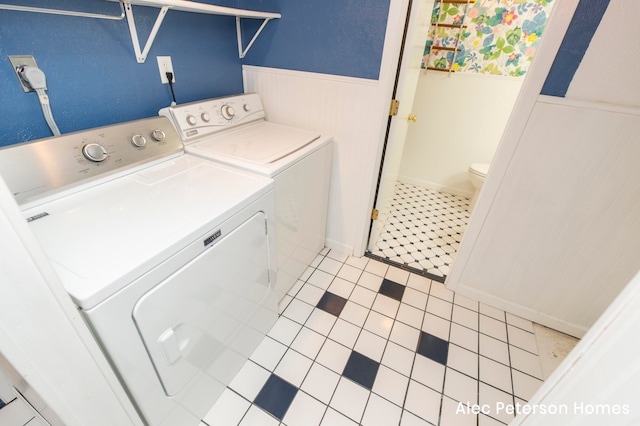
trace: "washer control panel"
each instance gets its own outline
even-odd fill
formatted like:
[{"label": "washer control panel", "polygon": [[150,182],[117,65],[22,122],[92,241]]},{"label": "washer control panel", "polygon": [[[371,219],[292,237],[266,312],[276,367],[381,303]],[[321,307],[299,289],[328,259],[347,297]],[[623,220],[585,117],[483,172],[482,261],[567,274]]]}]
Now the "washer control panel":
[{"label": "washer control panel", "polygon": [[97,128],[29,142],[0,149],[0,169],[6,182],[19,204],[23,204],[84,183],[134,168],[168,157],[183,154],[184,145],[171,123],[165,116],[146,119]]},{"label": "washer control panel", "polygon": [[183,140],[186,142],[227,130],[239,125],[261,120],[265,117],[263,106],[257,93],[250,93],[228,97],[210,99],[183,104],[161,109],[159,114],[171,119]]}]

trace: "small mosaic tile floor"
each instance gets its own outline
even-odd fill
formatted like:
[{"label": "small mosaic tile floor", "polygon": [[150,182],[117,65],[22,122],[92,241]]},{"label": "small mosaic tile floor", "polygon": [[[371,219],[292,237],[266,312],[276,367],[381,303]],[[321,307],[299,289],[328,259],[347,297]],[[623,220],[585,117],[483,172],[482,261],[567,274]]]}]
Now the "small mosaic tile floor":
[{"label": "small mosaic tile floor", "polygon": [[468,198],[445,193],[398,181],[396,185],[394,195],[388,207],[382,207],[380,219],[385,222],[378,236],[371,236],[375,241],[372,250],[366,254],[381,261],[392,263],[442,282],[449,272],[449,268],[454,258],[467,225],[470,214],[467,210],[470,202]]},{"label": "small mosaic tile floor", "polygon": [[[514,416],[500,407],[513,407],[528,400],[542,383],[542,372],[532,322],[451,292],[440,282],[372,259],[352,257],[324,249],[281,302],[282,315],[203,420],[201,426],[261,425],[311,426],[372,425],[431,426],[498,425],[508,424]],[[490,411],[478,414],[459,410],[467,404],[488,404]]]}]

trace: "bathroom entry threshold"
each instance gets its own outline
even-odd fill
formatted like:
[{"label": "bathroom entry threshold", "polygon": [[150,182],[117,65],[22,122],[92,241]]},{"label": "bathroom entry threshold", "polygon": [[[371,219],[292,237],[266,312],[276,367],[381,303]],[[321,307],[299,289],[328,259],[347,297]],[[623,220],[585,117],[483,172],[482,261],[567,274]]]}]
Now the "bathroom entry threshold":
[{"label": "bathroom entry threshold", "polygon": [[408,266],[407,264],[391,260],[387,258],[372,254],[372,253],[368,251],[363,255],[366,257],[386,264],[392,266],[408,271],[415,274],[420,275],[435,281],[442,283],[446,280],[446,275],[437,275],[430,273],[423,269],[420,269]]},{"label": "bathroom entry threshold", "polygon": [[468,209],[470,201],[468,198],[434,190],[399,181],[395,185],[394,195],[387,208],[381,212],[379,220],[383,221],[378,234],[369,236],[375,243],[370,245],[365,256],[412,272],[440,282],[444,282],[458,249],[470,215]]}]

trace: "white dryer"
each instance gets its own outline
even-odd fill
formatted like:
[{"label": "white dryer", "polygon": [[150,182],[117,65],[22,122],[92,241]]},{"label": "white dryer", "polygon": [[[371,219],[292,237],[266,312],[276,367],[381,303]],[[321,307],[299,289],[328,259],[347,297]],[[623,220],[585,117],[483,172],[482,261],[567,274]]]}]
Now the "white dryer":
[{"label": "white dryer", "polygon": [[275,267],[270,263],[275,249],[271,234],[274,205],[273,180],[184,154],[182,142],[167,118],[157,117],[40,140],[0,150],[0,171],[22,208],[27,221],[71,297],[84,316],[137,409],[149,425],[197,425],[277,319],[277,299],[272,283]]},{"label": "white dryer", "polygon": [[225,98],[211,99],[173,106],[160,110],[160,115],[169,117],[181,136],[189,153],[272,178],[275,182],[277,250],[277,275],[276,287],[280,297],[284,296],[324,246],[325,240],[333,141],[331,137],[323,136],[316,132],[273,123],[265,120],[265,112],[257,93],[249,93]]}]

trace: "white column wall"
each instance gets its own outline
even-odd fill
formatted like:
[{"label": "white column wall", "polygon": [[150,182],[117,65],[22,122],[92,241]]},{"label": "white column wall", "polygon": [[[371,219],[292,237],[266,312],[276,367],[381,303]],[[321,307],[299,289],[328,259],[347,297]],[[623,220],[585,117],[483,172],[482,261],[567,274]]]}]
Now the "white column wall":
[{"label": "white column wall", "polygon": [[[626,40],[630,52],[640,49],[640,41],[634,34],[633,22],[640,18],[640,8],[624,8],[629,2],[612,2],[598,28],[565,98],[538,96],[577,1],[559,4],[552,13],[555,20],[538,53],[544,62],[536,62],[525,85],[473,214],[447,283],[451,289],[580,338],[640,268],[640,169],[637,162],[640,157],[640,99],[626,96],[631,83],[637,80],[637,65],[619,69],[614,79],[601,79],[601,62],[588,59],[609,57],[606,40]],[[599,85],[597,92],[608,93],[606,103],[590,89]]]},{"label": "white column wall", "polygon": [[572,99],[630,106],[640,106],[640,60],[640,45],[638,41],[637,32],[634,24],[640,15],[640,2],[633,0],[618,0],[610,2],[599,26],[566,93],[566,99]]}]

